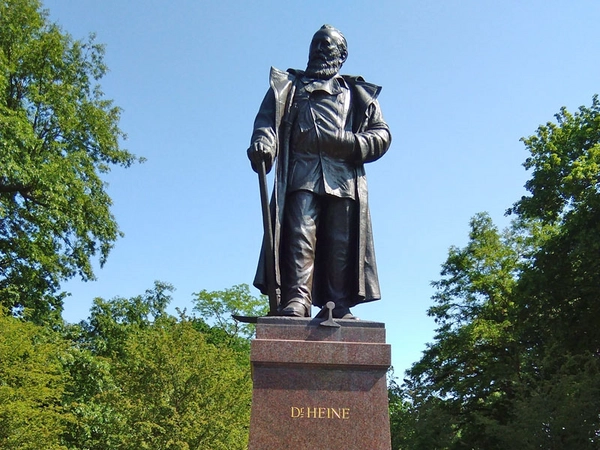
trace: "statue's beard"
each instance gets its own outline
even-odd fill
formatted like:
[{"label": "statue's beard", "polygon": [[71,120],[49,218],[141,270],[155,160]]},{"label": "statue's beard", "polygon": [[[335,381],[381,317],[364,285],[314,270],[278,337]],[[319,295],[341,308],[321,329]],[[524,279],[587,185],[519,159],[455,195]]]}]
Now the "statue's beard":
[{"label": "statue's beard", "polygon": [[332,61],[331,60],[315,59],[311,58],[308,63],[305,75],[311,78],[324,79],[329,79],[338,74],[341,68],[342,64],[338,58]]}]

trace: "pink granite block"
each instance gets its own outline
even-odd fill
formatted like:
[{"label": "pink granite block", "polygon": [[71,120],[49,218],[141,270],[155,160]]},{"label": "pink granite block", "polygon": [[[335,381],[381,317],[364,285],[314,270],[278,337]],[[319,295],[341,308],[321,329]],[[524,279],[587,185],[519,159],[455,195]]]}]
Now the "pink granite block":
[{"label": "pink granite block", "polygon": [[[346,449],[391,450],[389,424],[386,373],[390,363],[390,346],[385,344],[383,324],[366,324],[363,328],[354,321],[348,330],[340,329],[324,330],[316,322],[304,319],[282,323],[280,319],[272,318],[270,322],[257,324],[257,337],[252,344],[251,358],[254,383],[249,450]],[[289,336],[306,338],[290,340]],[[320,334],[322,339],[310,339]]]},{"label": "pink granite block", "polygon": [[[319,321],[307,319],[283,318],[272,318],[267,324],[261,324],[257,328],[257,339],[305,340],[310,341],[326,341],[349,342],[378,343],[385,343],[385,328],[377,325],[384,325],[379,323],[358,321],[338,320],[337,323],[342,324],[339,328],[334,328],[322,326],[318,326]],[[363,326],[369,324],[372,326]]]},{"label": "pink granite block", "polygon": [[346,366],[358,368],[362,367],[366,369],[370,368],[387,370],[391,361],[391,347],[387,344],[356,343],[321,341],[323,342],[305,341],[253,340],[251,350],[251,360],[254,364],[281,365],[299,365]]}]

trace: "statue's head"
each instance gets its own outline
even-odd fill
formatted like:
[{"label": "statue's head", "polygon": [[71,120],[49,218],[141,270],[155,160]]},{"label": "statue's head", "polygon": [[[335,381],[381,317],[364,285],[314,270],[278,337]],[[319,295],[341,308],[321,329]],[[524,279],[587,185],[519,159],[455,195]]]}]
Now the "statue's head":
[{"label": "statue's head", "polygon": [[348,55],[346,39],[340,31],[329,25],[323,25],[314,35],[310,45],[309,58],[306,73],[307,76],[323,79],[328,79],[338,74]]}]

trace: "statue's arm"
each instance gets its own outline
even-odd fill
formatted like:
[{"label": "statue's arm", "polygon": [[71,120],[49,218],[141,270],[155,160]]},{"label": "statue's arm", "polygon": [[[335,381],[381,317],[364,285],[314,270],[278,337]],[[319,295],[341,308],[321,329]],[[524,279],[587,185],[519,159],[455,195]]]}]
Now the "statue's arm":
[{"label": "statue's arm", "polygon": [[378,159],[386,153],[391,143],[391,134],[388,126],[384,120],[377,99],[370,104],[367,113],[366,125],[361,132],[355,133],[355,143],[354,148],[355,154],[359,163],[366,163],[374,161]]},{"label": "statue's arm", "polygon": [[262,102],[254,122],[254,126],[250,146],[247,151],[248,157],[250,160],[254,171],[258,172],[258,167],[262,160],[265,162],[267,172],[269,172],[275,158],[277,150],[277,137],[275,127],[275,97],[272,89],[269,89]]}]

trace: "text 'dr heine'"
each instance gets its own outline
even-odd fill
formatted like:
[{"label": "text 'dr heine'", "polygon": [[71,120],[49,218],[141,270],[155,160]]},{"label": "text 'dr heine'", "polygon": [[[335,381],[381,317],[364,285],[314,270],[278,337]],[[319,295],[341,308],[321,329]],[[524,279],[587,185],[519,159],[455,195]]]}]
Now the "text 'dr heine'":
[{"label": "text 'dr heine'", "polygon": [[350,408],[317,407],[295,407],[291,406],[291,418],[297,419],[301,418],[312,419],[335,419],[348,420],[350,417]]}]

